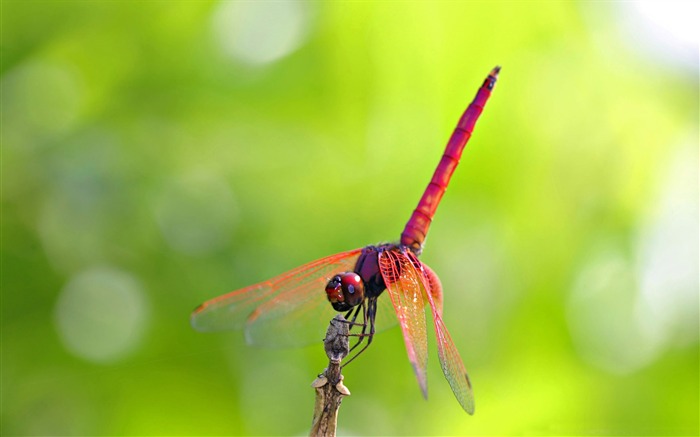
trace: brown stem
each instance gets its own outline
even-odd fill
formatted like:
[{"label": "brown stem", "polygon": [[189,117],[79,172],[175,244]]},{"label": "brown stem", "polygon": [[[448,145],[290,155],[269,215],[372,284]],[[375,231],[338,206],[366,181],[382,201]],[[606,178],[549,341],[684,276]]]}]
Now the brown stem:
[{"label": "brown stem", "polygon": [[329,360],[329,364],[322,374],[318,376],[312,384],[316,391],[316,395],[312,426],[310,433],[311,437],[326,436],[335,436],[336,432],[338,411],[343,397],[350,395],[350,391],[343,384],[343,377],[340,364],[341,360],[349,354],[349,323],[339,314],[331,320],[324,341],[324,347]]}]

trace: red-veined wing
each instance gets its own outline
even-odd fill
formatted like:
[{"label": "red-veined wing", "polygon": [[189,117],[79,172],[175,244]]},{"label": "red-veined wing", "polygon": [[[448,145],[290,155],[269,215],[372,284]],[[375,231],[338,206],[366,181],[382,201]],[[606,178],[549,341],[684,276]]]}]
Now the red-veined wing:
[{"label": "red-veined wing", "polygon": [[427,334],[422,289],[422,274],[413,267],[410,260],[402,253],[395,249],[379,252],[379,267],[392,302],[402,331],[409,359],[412,365],[424,397],[427,398]]},{"label": "red-veined wing", "polygon": [[[431,308],[434,322],[437,341],[439,359],[443,373],[450,385],[452,390],[460,404],[467,413],[474,414],[474,401],[472,389],[467,372],[458,351],[451,338],[448,331],[441,318],[441,302],[438,304],[435,299],[436,293],[429,288],[434,285],[434,281],[438,278],[430,269],[425,276],[421,275],[421,287],[427,298]],[[415,265],[420,262],[412,252],[405,255],[409,258],[411,264]],[[422,264],[424,268],[428,267],[424,264]],[[442,296],[441,289],[439,295]]]},{"label": "red-veined wing", "polygon": [[191,315],[191,325],[199,331],[218,331],[232,329],[244,329],[246,339],[249,344],[278,347],[307,345],[315,341],[322,341],[330,320],[336,314],[326,297],[324,291],[327,282],[337,273],[353,270],[362,249],[356,249],[319,259],[304,265],[266,281],[246,287],[212,299],[199,306]]}]

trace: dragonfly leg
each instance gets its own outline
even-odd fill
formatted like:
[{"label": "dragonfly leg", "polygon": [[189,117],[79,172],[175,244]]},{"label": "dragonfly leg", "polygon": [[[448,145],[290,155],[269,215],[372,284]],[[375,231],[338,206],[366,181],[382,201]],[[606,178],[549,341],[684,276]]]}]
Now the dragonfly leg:
[{"label": "dragonfly leg", "polygon": [[[348,336],[358,337],[358,341],[350,349],[348,353],[352,352],[363,340],[366,330],[366,306],[364,300],[362,303],[349,311],[345,314],[345,318],[344,323],[349,324],[349,331],[355,326],[362,326],[362,332],[358,333],[347,333]],[[360,313],[363,315],[363,321],[359,323],[356,321]]]},{"label": "dragonfly leg", "polygon": [[[348,334],[349,336],[358,337],[357,343],[348,351],[351,352],[363,341],[366,334],[366,330],[367,326],[366,322],[367,318],[367,309],[365,302],[362,302],[361,304],[350,310],[344,315],[345,319],[343,322],[348,324],[350,330],[355,326],[362,326],[362,331],[359,333],[352,333]],[[363,317],[363,322],[357,322],[357,319],[361,313]]]},{"label": "dragonfly leg", "polygon": [[[365,304],[363,301],[360,305],[348,311],[345,315],[346,322],[350,325],[351,330],[353,326],[360,325],[365,325],[365,320],[361,323],[356,323],[356,320],[361,311],[363,314],[363,319],[365,315]],[[350,318],[351,316],[352,314],[352,318]]]},{"label": "dragonfly leg", "polygon": [[[375,320],[377,304],[376,298],[369,298],[367,308],[363,313],[364,322],[362,332],[359,336],[360,337],[358,341],[350,350],[351,353],[366,337],[368,340],[366,344],[341,366],[341,368],[346,366],[368,348],[372,341],[375,331],[374,320]],[[366,332],[367,327],[369,324],[369,333]]]},{"label": "dragonfly leg", "polygon": [[349,335],[358,337],[358,341],[350,348],[349,353],[356,349],[359,344],[363,342],[363,341],[366,336],[367,325],[368,315],[368,306],[365,305],[365,301],[358,307],[362,310],[363,319],[362,323],[355,323],[355,320],[359,313],[359,310],[355,315],[352,321],[353,325],[358,325],[362,326],[362,332],[355,334],[349,334]]}]

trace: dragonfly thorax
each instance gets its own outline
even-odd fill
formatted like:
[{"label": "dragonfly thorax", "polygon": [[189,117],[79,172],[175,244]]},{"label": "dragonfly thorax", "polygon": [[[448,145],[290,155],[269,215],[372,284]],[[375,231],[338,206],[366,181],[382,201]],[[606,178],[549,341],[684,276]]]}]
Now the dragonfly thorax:
[{"label": "dragonfly thorax", "polygon": [[390,250],[395,246],[388,244],[377,246],[368,246],[364,248],[355,266],[354,270],[362,279],[365,286],[365,294],[367,298],[377,298],[386,288],[385,282],[379,267],[379,252],[386,250]]}]

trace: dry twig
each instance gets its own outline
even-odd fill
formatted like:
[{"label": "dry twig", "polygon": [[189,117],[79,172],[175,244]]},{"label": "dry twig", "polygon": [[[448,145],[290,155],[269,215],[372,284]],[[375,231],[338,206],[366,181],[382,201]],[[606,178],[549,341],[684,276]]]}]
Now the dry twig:
[{"label": "dry twig", "polygon": [[316,396],[312,426],[310,433],[311,437],[326,436],[335,436],[336,432],[338,411],[343,397],[350,395],[350,391],[343,384],[340,362],[349,352],[349,323],[339,314],[331,320],[324,341],[324,347],[329,360],[329,364],[322,374],[318,376],[312,384],[316,391]]}]

